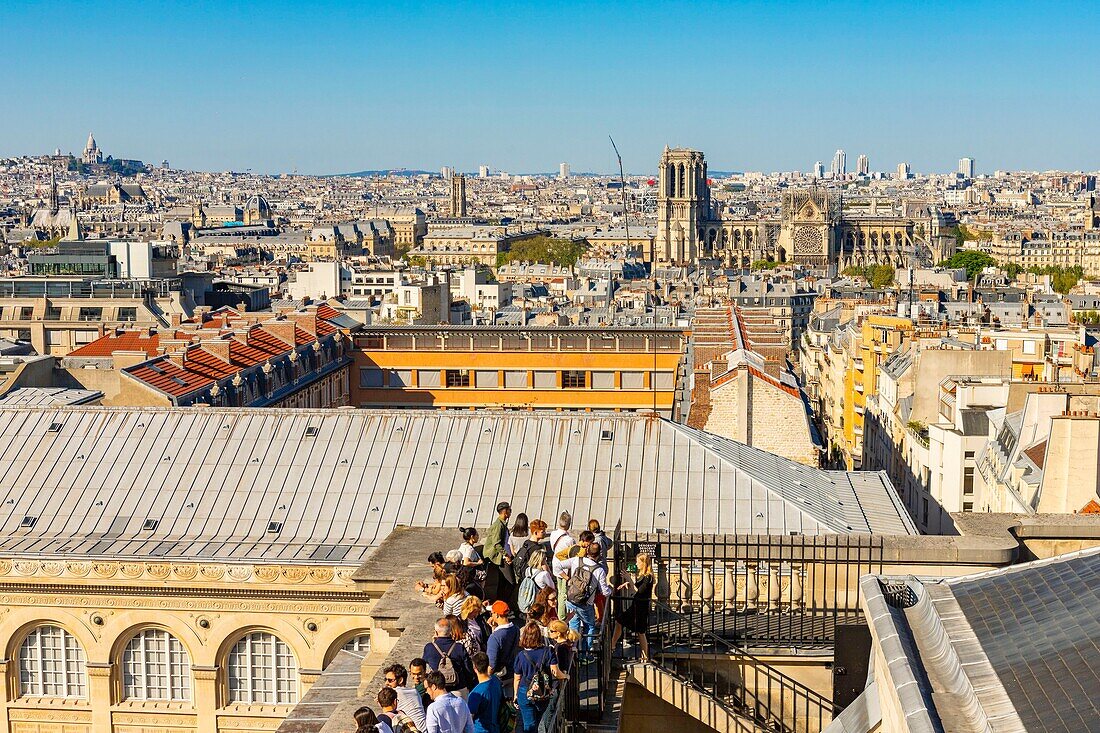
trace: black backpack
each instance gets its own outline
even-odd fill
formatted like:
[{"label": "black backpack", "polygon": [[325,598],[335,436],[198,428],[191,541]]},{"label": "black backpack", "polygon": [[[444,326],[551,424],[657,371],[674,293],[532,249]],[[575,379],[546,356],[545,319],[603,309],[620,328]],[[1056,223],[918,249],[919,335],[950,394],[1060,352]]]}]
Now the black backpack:
[{"label": "black backpack", "polygon": [[[549,654],[545,654],[543,660],[535,670],[527,687],[526,693],[528,701],[538,703],[548,701],[552,695],[552,680],[548,662]],[[522,652],[530,665],[532,664],[528,649]]]}]

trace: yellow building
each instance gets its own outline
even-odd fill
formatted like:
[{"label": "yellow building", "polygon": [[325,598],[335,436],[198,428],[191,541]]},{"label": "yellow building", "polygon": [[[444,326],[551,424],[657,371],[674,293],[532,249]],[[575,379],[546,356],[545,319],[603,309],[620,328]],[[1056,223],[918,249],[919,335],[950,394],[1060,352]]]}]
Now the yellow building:
[{"label": "yellow building", "polygon": [[675,391],[689,334],[681,329],[591,328],[581,327],[507,328],[497,327],[374,327],[359,331],[355,337],[352,404],[361,407],[442,408],[482,408],[653,411],[667,417],[673,413]]}]

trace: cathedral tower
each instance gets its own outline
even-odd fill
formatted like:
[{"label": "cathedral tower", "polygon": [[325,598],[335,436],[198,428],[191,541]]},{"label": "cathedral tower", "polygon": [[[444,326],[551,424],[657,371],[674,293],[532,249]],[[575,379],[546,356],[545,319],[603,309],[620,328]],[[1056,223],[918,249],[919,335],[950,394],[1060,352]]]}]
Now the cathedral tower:
[{"label": "cathedral tower", "polygon": [[659,164],[657,208],[658,212],[658,224],[654,257],[655,261],[678,264],[691,263],[700,256],[701,228],[702,223],[711,219],[711,205],[709,188],[707,184],[707,166],[702,152],[682,148],[670,149],[666,146]]}]

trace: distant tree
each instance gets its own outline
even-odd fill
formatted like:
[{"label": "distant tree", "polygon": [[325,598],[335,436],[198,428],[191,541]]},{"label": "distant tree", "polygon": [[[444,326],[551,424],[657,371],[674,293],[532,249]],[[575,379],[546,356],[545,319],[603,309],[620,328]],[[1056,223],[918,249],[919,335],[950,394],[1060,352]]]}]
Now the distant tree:
[{"label": "distant tree", "polygon": [[752,270],[769,270],[777,268],[780,263],[770,259],[761,259],[752,262],[750,266]]},{"label": "distant tree", "polygon": [[872,287],[880,289],[887,287],[894,282],[896,272],[894,268],[888,265],[870,265],[865,267],[849,266],[843,270],[842,274],[853,277],[863,277]]},{"label": "distant tree", "polygon": [[958,251],[950,258],[939,263],[941,267],[954,268],[965,268],[967,273],[968,280],[972,280],[986,267],[992,266],[996,264],[995,260],[990,256],[984,253],[971,250]]},{"label": "distant tree", "polygon": [[508,251],[497,254],[497,267],[512,262],[532,262],[572,267],[588,249],[587,241],[551,237],[543,235],[513,243]]}]

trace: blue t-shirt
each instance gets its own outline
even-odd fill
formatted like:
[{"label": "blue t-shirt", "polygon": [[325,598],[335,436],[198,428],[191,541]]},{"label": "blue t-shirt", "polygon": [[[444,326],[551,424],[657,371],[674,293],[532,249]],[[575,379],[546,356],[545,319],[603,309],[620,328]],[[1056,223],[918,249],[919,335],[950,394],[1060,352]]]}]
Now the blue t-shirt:
[{"label": "blue t-shirt", "polygon": [[542,667],[549,674],[551,665],[556,663],[556,658],[553,650],[548,647],[543,647],[536,649],[522,649],[517,652],[514,667],[514,673],[520,676],[520,687],[527,687],[535,673]]},{"label": "blue t-shirt", "polygon": [[491,675],[488,680],[478,683],[469,693],[467,701],[473,720],[475,733],[499,733],[498,723],[503,694],[502,683],[495,675]]}]

